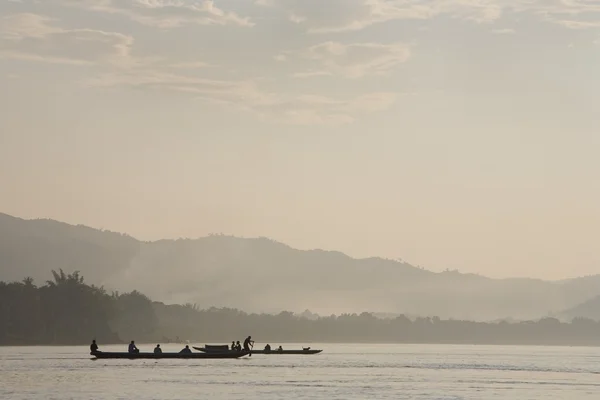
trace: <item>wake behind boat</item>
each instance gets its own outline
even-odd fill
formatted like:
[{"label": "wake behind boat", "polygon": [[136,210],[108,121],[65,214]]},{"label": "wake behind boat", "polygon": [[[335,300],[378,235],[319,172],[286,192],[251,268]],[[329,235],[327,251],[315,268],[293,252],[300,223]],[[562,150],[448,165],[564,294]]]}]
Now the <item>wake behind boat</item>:
[{"label": "wake behind boat", "polygon": [[[282,355],[308,355],[321,353],[324,350],[314,350],[309,348],[305,348],[300,350],[285,350],[281,349],[261,350],[252,350],[250,354],[262,354],[273,355],[277,354]],[[202,352],[205,354],[240,353],[236,350],[230,350],[228,345],[205,345],[205,347],[193,347],[194,349]]]},{"label": "wake behind boat", "polygon": [[250,353],[246,351],[237,351],[201,353],[178,353],[173,352],[153,353],[141,352],[137,353],[121,352],[106,352],[96,351],[89,354],[99,359],[233,359],[243,357]]}]

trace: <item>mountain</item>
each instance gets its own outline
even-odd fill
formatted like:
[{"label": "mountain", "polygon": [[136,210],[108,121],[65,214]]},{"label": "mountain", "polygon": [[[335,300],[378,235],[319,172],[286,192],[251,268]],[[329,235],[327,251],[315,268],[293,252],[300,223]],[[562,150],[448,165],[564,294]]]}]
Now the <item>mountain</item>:
[{"label": "mountain", "polygon": [[572,320],[576,318],[586,318],[598,321],[600,321],[600,295],[594,297],[591,299],[586,301],[559,314],[558,317],[564,320]]},{"label": "mountain", "polygon": [[460,319],[491,320],[510,317],[516,319],[539,318],[584,302],[600,294],[600,276],[593,276],[558,282],[550,282],[533,279],[492,279],[481,276],[450,271],[435,273],[401,262],[378,258],[354,259],[340,252],[317,250],[302,251],[266,238],[249,239],[226,236],[210,236],[197,239],[161,240],[153,242],[141,242],[127,235],[44,219],[26,220],[0,213],[0,280],[9,281],[29,276],[41,283],[50,277],[50,270],[80,271],[87,281],[112,290],[127,291],[136,289],[159,301],[178,303],[196,303],[200,307],[234,307],[248,311],[278,312],[284,310],[301,312],[306,309],[324,316],[333,313],[371,311],[386,314],[426,315]]}]

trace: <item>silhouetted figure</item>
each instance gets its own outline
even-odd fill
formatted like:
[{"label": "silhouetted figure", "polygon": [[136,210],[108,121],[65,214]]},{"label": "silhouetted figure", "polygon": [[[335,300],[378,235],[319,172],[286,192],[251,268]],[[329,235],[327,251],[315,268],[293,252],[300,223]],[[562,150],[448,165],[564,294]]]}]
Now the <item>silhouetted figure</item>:
[{"label": "silhouetted figure", "polygon": [[157,344],[155,348],[154,349],[154,353],[157,354],[162,354],[162,349],[160,348],[160,344]]},{"label": "silhouetted figure", "polygon": [[237,350],[237,348],[234,340],[233,342],[232,340],[231,349],[233,351]]},{"label": "silhouetted figure", "polygon": [[96,340],[93,340],[91,345],[90,346],[90,351],[93,353],[98,351],[98,345],[96,344]]},{"label": "silhouetted figure", "polygon": [[269,352],[271,351],[271,347],[270,344],[267,344],[264,349],[265,352]]},{"label": "silhouetted figure", "polygon": [[283,350],[282,346],[280,345],[277,350],[277,351],[282,352]]},{"label": "silhouetted figure", "polygon": [[192,353],[191,348],[190,350],[189,345],[186,345],[184,349],[182,349],[179,353],[187,354]]},{"label": "silhouetted figure", "polygon": [[139,349],[136,346],[133,340],[132,340],[130,344],[129,343],[128,352],[131,353],[139,353]]},{"label": "silhouetted figure", "polygon": [[241,351],[242,349],[242,347],[239,340],[238,342],[237,340],[235,350],[237,351]]},{"label": "silhouetted figure", "polygon": [[252,339],[251,341],[251,336],[249,336],[244,340],[244,344],[243,346],[245,351],[250,351],[251,349],[250,347],[254,345],[254,341]]}]

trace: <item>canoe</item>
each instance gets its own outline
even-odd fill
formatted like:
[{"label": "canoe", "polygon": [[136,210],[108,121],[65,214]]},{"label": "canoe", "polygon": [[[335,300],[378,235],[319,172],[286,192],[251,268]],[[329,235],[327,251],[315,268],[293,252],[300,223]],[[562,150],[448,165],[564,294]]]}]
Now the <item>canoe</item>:
[{"label": "canoe", "polygon": [[[311,350],[313,349],[305,350],[285,350],[279,351],[276,349],[271,351],[259,350],[252,350],[251,354],[281,355],[306,355],[317,354],[322,352],[322,350]],[[213,354],[217,352],[212,347],[193,347],[194,349],[202,352],[205,354]],[[238,351],[234,351],[228,350],[228,353],[239,353]],[[222,353],[224,350],[218,350]]]},{"label": "canoe", "polygon": [[207,351],[226,352],[230,350],[230,349],[229,345],[205,345],[205,347],[207,350]]},{"label": "canoe", "polygon": [[153,353],[139,353],[117,352],[91,352],[90,354],[99,359],[228,359],[239,358],[248,355],[249,353],[245,351],[237,352],[230,352],[189,353],[170,353],[166,352],[157,354]]}]

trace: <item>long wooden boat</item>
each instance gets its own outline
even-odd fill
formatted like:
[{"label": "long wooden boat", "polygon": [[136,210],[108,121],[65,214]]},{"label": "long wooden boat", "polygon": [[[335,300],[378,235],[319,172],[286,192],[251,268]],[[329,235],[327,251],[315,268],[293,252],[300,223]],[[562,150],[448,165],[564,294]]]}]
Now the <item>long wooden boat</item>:
[{"label": "long wooden boat", "polygon": [[[304,349],[300,350],[281,350],[273,349],[269,351],[263,350],[252,350],[250,354],[282,355],[308,355],[321,353],[323,350]],[[240,353],[237,351],[227,350],[223,350],[220,346],[216,346],[212,346],[198,347],[193,347],[194,349],[202,352],[205,354],[214,354],[226,352],[231,353]]]},{"label": "long wooden boat", "polygon": [[[227,352],[230,350],[229,345],[206,345],[203,347],[207,350],[205,351],[222,352]],[[193,347],[196,349],[198,348]]]},{"label": "long wooden boat", "polygon": [[229,352],[188,353],[167,353],[169,352],[161,353],[139,353],[117,352],[103,352],[99,351],[89,353],[99,359],[231,359],[243,357],[250,353],[246,351],[236,352],[227,351]]}]

